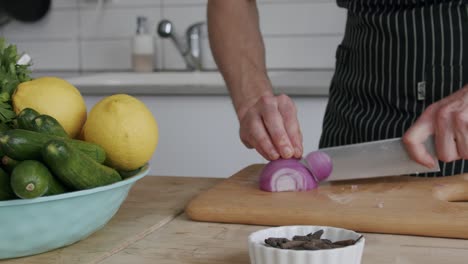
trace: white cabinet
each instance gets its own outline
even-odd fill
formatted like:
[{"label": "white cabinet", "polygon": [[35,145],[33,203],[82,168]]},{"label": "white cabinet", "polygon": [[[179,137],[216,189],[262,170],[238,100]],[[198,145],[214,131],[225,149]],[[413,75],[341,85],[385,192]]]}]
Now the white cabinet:
[{"label": "white cabinet", "polygon": [[[229,97],[225,95],[215,96],[202,95],[198,96],[151,96],[136,96],[148,106],[157,120],[159,127],[159,143],[151,162],[151,175],[181,176],[228,177],[249,164],[267,162],[253,150],[246,149],[240,141],[238,134],[238,123]],[[304,151],[311,151],[317,148],[321,130],[323,113],[326,105],[327,97],[292,97],[297,105],[299,118],[304,138]],[[94,104],[104,96],[84,96],[89,110]]]}]

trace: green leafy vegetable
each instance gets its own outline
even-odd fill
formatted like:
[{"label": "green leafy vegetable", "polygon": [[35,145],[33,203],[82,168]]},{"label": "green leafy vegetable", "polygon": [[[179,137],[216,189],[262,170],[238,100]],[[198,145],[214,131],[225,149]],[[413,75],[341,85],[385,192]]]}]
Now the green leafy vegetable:
[{"label": "green leafy vegetable", "polygon": [[11,126],[16,115],[15,114],[12,108],[12,104],[11,97],[19,83],[31,80],[30,73],[30,64],[24,65],[18,65],[17,62],[20,56],[15,45],[11,45],[7,44],[4,38],[0,38],[0,124]]}]

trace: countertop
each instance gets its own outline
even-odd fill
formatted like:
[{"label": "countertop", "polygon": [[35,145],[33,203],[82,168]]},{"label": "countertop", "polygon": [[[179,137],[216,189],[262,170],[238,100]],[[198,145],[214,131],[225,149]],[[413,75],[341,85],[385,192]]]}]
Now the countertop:
[{"label": "countertop", "polygon": [[[126,200],[116,215],[105,227],[88,238],[70,246],[34,256],[2,261],[0,263],[56,264],[93,263],[113,264],[194,263],[249,263],[247,243],[247,237],[250,233],[266,227],[259,226],[193,222],[184,215],[183,209],[188,201],[195,195],[222,180],[211,178],[198,178],[147,176],[135,184]],[[449,239],[375,234],[365,234],[366,242],[362,263],[367,264],[401,264],[405,263],[450,264],[466,263],[468,256],[468,240]]]},{"label": "countertop", "polygon": [[[103,95],[119,93],[125,93],[135,95],[228,95],[228,91],[220,73],[216,71],[186,72],[187,71],[161,71],[159,72],[146,73],[124,72],[103,72],[99,73],[93,72],[83,73],[61,72],[34,72],[35,77],[50,75],[57,76],[64,78],[77,87],[83,95]],[[268,72],[275,93],[279,94],[283,93],[293,96],[327,96],[331,80],[333,75],[333,71],[329,69],[321,70],[286,70],[288,71],[273,70]]]}]

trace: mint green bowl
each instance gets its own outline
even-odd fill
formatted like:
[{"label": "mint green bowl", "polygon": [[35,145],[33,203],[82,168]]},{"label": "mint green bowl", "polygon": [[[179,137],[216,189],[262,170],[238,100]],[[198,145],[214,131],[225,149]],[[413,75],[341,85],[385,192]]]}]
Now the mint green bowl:
[{"label": "mint green bowl", "polygon": [[72,244],[85,238],[105,226],[118,210],[125,199],[130,189],[136,181],[148,174],[150,166],[146,166],[139,174],[113,184],[96,188],[27,200],[20,200],[0,201],[0,259],[12,258],[38,254]]}]

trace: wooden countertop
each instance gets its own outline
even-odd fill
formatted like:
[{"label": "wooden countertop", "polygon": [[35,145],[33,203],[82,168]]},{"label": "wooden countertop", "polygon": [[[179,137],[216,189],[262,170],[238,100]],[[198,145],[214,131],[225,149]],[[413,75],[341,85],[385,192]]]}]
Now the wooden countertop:
[{"label": "wooden countertop", "polygon": [[[222,179],[169,177],[145,177],[133,187],[127,199],[114,217],[105,227],[88,238],[73,245],[60,249],[34,256],[9,260],[0,261],[3,264],[17,263],[40,264],[55,264],[94,263],[113,264],[130,263],[134,264],[173,263],[224,263],[228,264],[249,263],[247,243],[247,237],[250,233],[266,227],[257,226],[194,222],[188,219],[183,212],[184,205],[196,194],[212,186]],[[366,243],[362,264],[401,264],[406,263],[443,264],[466,264],[468,257],[468,240],[449,239],[373,234],[366,234]]]}]

